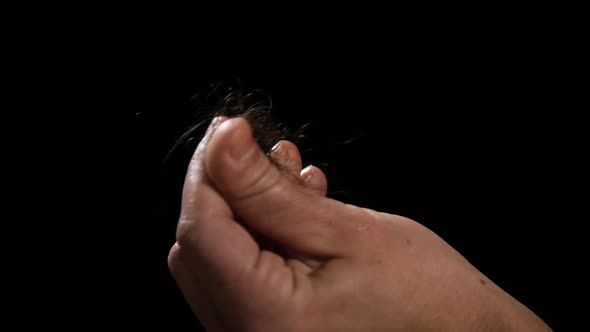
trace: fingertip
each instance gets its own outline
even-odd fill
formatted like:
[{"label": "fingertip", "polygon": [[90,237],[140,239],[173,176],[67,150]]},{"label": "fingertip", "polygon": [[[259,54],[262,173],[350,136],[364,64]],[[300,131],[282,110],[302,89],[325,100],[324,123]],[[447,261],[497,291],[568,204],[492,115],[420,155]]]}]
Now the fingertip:
[{"label": "fingertip", "polygon": [[287,140],[280,140],[271,150],[269,156],[274,163],[283,171],[288,173],[291,177],[297,178],[301,172],[302,164],[301,155],[297,146],[293,143]]},{"label": "fingertip", "polygon": [[231,200],[236,200],[265,191],[273,186],[280,177],[278,170],[272,165],[268,157],[260,148],[254,139],[251,127],[244,118],[231,118],[220,125],[213,135],[205,152],[205,170],[217,189],[231,205]]},{"label": "fingertip", "polygon": [[224,153],[226,158],[236,161],[240,161],[246,157],[256,145],[250,125],[247,120],[240,117],[228,119],[219,125],[212,137],[210,145],[214,145],[220,152]]},{"label": "fingertip", "polygon": [[169,270],[173,275],[177,274],[180,261],[180,247],[177,241],[174,244],[169,251],[168,257],[167,258],[167,262]]},{"label": "fingertip", "polygon": [[312,164],[301,170],[300,177],[301,183],[304,188],[309,189],[318,194],[322,196],[325,196],[327,192],[327,180],[325,175],[322,170]]}]

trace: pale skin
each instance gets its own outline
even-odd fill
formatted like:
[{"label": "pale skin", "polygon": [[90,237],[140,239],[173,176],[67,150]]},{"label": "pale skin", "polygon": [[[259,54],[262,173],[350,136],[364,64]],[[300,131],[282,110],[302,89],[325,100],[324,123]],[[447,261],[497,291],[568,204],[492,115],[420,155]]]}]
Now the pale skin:
[{"label": "pale skin", "polygon": [[[255,143],[249,125],[244,119],[219,117],[214,120],[196,150],[187,170],[176,242],[170,251],[168,262],[171,272],[190,306],[204,327],[210,332],[323,331],[552,331],[541,319],[481,273],[440,237],[413,220],[342,203],[326,197],[327,181],[321,170],[313,166],[303,169],[299,151],[292,142],[280,141],[270,155],[274,165]],[[279,254],[263,248],[247,229],[263,236],[284,250]]]}]

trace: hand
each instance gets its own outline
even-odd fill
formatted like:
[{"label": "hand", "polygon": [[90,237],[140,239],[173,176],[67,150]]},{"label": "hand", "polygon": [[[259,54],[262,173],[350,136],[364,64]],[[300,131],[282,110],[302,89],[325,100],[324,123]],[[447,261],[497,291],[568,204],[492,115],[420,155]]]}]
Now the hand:
[{"label": "hand", "polygon": [[[327,180],[319,169],[312,167],[301,172],[301,158],[296,147],[288,141],[281,141],[271,155],[273,162],[257,147],[247,122],[240,118],[216,118],[199,145],[188,167],[182,201],[182,209],[177,231],[177,241],[169,254],[169,267],[191,308],[209,331],[411,331],[548,331],[548,327],[530,311],[494,284],[433,232],[409,219],[341,203],[325,197]],[[274,244],[276,251],[265,248],[264,240]]]}]

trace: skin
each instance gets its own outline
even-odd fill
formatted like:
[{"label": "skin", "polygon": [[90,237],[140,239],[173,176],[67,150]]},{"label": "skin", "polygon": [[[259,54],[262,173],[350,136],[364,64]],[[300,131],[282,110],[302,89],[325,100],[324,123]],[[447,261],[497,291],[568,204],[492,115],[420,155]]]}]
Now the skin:
[{"label": "skin", "polygon": [[[301,157],[295,145],[287,141],[279,141],[268,157],[255,144],[249,125],[243,118],[215,118],[195,152],[187,171],[182,200],[182,208],[177,230],[177,241],[171,249],[168,260],[170,270],[186,299],[204,327],[210,332],[249,331],[434,331],[551,331],[542,320],[483,275],[440,237],[418,223],[406,218],[345,204],[325,197],[327,184],[324,174],[314,166],[301,170]],[[271,251],[257,241],[261,236],[282,250]]]}]

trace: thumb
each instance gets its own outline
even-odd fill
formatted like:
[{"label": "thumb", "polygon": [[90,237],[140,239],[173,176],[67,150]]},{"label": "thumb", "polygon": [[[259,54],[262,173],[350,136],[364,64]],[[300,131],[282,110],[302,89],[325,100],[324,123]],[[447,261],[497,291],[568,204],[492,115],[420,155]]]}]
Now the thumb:
[{"label": "thumb", "polygon": [[222,123],[213,134],[205,152],[205,169],[211,181],[239,219],[257,232],[290,249],[304,253],[326,257],[344,256],[358,234],[358,223],[364,210],[353,206],[344,204],[331,199],[311,194],[274,166],[256,143],[250,126],[244,118],[233,118]]}]

